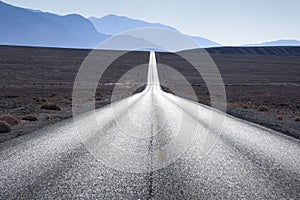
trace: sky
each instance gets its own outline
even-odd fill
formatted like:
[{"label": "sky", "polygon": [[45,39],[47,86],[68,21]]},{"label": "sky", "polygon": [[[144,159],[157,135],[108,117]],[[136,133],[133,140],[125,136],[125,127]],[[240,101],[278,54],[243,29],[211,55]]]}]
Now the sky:
[{"label": "sky", "polygon": [[224,45],[231,45],[252,44],[283,39],[293,39],[300,40],[300,11],[300,0],[148,0],[150,1],[142,0],[2,0],[5,2],[17,6],[29,8],[64,15],[74,13],[87,17],[93,16],[100,17],[110,14],[114,14],[144,20],[150,22],[157,22],[171,26],[186,34],[195,35],[207,38]]}]

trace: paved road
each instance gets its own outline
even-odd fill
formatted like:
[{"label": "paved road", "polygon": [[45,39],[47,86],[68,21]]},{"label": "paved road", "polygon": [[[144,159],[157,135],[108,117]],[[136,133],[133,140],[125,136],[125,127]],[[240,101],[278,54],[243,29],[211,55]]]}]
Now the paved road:
[{"label": "paved road", "polygon": [[[98,110],[93,113],[86,114],[76,121],[68,120],[1,144],[0,149],[0,199],[300,199],[300,143],[295,140],[281,134],[229,116],[225,118],[223,129],[209,126],[212,116],[222,120],[222,114],[208,107],[162,92],[160,88],[156,66],[155,55],[152,51],[150,57],[147,88],[143,92]],[[214,145],[208,154],[204,154],[210,145]]]}]

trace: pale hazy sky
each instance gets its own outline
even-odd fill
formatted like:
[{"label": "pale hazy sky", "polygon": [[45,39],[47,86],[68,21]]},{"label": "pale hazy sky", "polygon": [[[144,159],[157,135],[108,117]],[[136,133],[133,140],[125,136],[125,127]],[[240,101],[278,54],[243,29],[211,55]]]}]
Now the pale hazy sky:
[{"label": "pale hazy sky", "polygon": [[142,0],[2,0],[5,2],[13,5],[50,12],[62,15],[73,13],[81,14],[86,17],[94,16],[99,17],[109,14],[114,14],[126,16],[151,22],[157,22],[172,26],[184,33],[201,36],[215,41],[225,45],[235,45],[253,43],[257,43],[281,39],[295,39],[300,40],[300,0],[148,0],[150,1]]}]

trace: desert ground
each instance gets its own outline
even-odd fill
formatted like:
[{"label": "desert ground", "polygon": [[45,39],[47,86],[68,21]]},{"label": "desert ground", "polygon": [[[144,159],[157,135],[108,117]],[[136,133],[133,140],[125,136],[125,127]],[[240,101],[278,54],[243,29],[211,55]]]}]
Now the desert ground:
[{"label": "desert ground", "polygon": [[[264,54],[252,55],[260,51],[251,52],[247,51],[239,51],[244,49],[239,47],[237,52],[233,48],[222,51],[221,47],[219,50],[215,49],[210,51],[210,55],[220,71],[225,87],[227,99],[227,113],[242,119],[259,124],[286,134],[296,138],[300,138],[300,60],[300,56],[296,55],[290,55],[286,51],[280,52],[272,51],[264,55],[267,52],[261,52]],[[158,57],[158,62],[171,67],[184,74],[187,79],[193,87],[197,96],[199,102],[210,106],[210,94],[202,78],[197,75],[190,64],[176,54],[164,53],[160,53]],[[286,55],[276,55],[281,53]],[[290,51],[294,54],[296,51]],[[273,46],[271,49],[276,50]]]},{"label": "desert ground", "polygon": [[[78,70],[91,50],[48,48],[0,46],[0,109],[0,120],[6,121],[11,130],[0,133],[0,142],[8,140],[31,132],[40,128],[57,122],[72,117],[72,94],[73,86]],[[300,56],[294,55],[259,55],[227,53],[216,51],[210,55],[218,67],[223,79],[226,90],[227,100],[227,113],[252,122],[265,126],[296,138],[300,138]],[[111,96],[115,87],[119,86],[120,98],[132,95],[132,88],[137,88],[135,92],[141,91],[146,80],[149,52],[128,52],[111,63],[100,80],[94,97],[96,109],[111,104]],[[184,75],[191,84],[197,96],[199,102],[210,105],[210,95],[203,81],[194,71],[192,66],[176,54],[166,53],[157,53],[158,62],[169,66],[180,72],[184,71]],[[123,80],[122,75],[137,66],[145,66],[138,71],[138,75]],[[166,85],[165,91],[171,92]]]}]

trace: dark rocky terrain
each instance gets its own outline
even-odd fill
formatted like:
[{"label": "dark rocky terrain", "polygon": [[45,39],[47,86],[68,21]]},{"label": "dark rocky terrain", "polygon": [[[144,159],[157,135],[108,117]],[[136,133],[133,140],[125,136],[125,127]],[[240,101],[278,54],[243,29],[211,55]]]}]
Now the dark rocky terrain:
[{"label": "dark rocky terrain", "polygon": [[[217,48],[207,49],[216,64],[222,76],[226,91],[227,99],[227,113],[242,119],[262,125],[281,132],[296,138],[300,138],[300,125],[299,121],[300,111],[300,56],[295,55],[300,53],[300,47],[272,47],[268,48],[264,47],[248,48],[226,48]],[[210,105],[210,95],[202,78],[195,72],[190,64],[177,55],[166,53],[160,53],[158,57],[158,62],[172,67],[179,72],[183,73],[192,86],[196,93],[199,102]],[[189,53],[193,54],[193,50]]]},{"label": "dark rocky terrain", "polygon": [[[42,127],[72,117],[72,97],[73,85],[79,68],[84,60],[92,50],[69,49],[47,48],[25,47],[0,46],[0,106],[0,115],[10,114],[19,119],[28,114],[33,115],[39,119],[36,121],[20,120],[20,124],[11,126],[12,131],[7,133],[0,133],[0,142],[22,135],[26,134]],[[111,103],[111,95],[115,85],[123,74],[130,70],[133,67],[148,63],[148,52],[131,52],[119,58],[110,65],[105,72],[100,80],[95,96],[95,107],[99,108]],[[122,91],[121,97],[129,96],[128,89],[141,84],[132,78],[130,83],[118,84],[119,90],[117,91]],[[53,104],[59,107],[61,110],[51,109],[40,109],[43,104]],[[101,57],[103,53],[99,50],[99,60],[106,59]],[[145,75],[138,79],[146,79]],[[148,72],[146,67],[143,74]],[[100,63],[98,67],[104,67]]]},{"label": "dark rocky terrain", "polygon": [[277,56],[300,56],[300,46],[272,46],[266,47],[263,46],[259,47],[218,47],[210,48],[206,49],[209,54],[214,55],[214,54],[218,55],[222,54],[223,55],[254,55],[263,56],[261,55],[270,56],[272,55]]},{"label": "dark rocky terrain", "polygon": [[[0,142],[26,134],[47,125],[72,117],[72,95],[73,85],[79,68],[91,50],[71,49],[45,48],[0,46],[0,115],[10,114],[20,122],[16,125],[11,125],[11,132],[5,133],[0,133]],[[292,55],[280,55],[276,54],[269,55],[265,52],[261,55],[252,49],[251,51],[242,51],[243,53],[227,53],[220,49],[211,54],[221,73],[226,87],[228,113],[243,119],[251,121],[285,133],[299,139],[300,127],[299,117],[300,113],[300,56]],[[108,67],[100,81],[95,95],[96,109],[111,103],[111,94],[116,84],[121,90],[120,98],[131,95],[130,88],[139,87],[136,92],[141,91],[146,80],[147,67],[142,67],[138,75],[133,77],[126,82],[118,81],[124,73],[135,67],[148,63],[148,52],[131,52],[125,54],[116,60]],[[191,66],[175,54],[161,53],[156,55],[159,62],[170,66],[179,71],[185,71],[184,75],[190,82],[197,95],[199,102],[209,105],[210,101],[208,90],[198,74],[194,73]],[[104,59],[109,59],[102,55],[110,53],[99,51],[99,62]],[[291,51],[295,50],[286,50],[285,52]],[[167,92],[169,88],[164,88]]]}]

